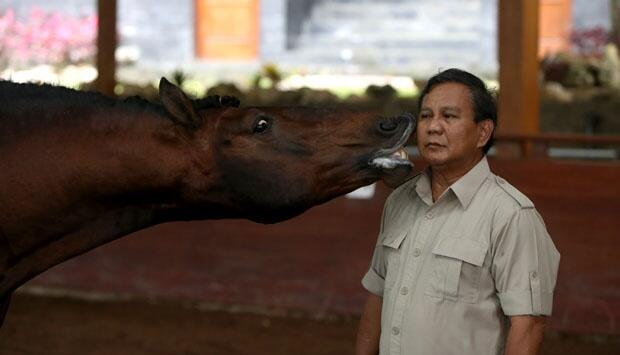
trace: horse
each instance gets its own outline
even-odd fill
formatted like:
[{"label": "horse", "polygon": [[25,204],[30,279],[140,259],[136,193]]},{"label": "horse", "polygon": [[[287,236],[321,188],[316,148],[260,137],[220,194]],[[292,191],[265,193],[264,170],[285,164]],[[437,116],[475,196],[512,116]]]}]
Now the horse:
[{"label": "horse", "polygon": [[81,91],[44,84],[20,84],[0,80],[0,325],[8,307],[11,293],[22,284],[53,266],[130,233],[164,222],[232,218],[248,219],[261,223],[274,223],[294,217],[312,207],[381,179],[397,185],[411,175],[412,168],[403,147],[415,126],[414,117],[406,113],[393,117],[383,117],[369,111],[302,107],[241,107],[237,98],[214,95],[194,100],[163,77],[159,85],[160,102],[151,102],[139,97],[116,99],[94,92]]}]

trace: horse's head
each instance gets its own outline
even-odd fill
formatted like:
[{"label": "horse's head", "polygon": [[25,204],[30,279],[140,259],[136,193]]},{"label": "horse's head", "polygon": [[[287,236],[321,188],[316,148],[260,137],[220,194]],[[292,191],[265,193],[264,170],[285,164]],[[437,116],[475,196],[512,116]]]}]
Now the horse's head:
[{"label": "horse's head", "polygon": [[237,217],[268,223],[290,218],[316,205],[382,178],[396,185],[410,175],[412,166],[402,148],[415,126],[413,115],[406,114],[396,117],[381,117],[371,112],[293,107],[266,107],[236,108],[237,103],[229,98],[216,98],[215,105],[206,105],[204,100],[191,101],[174,85],[162,80],[160,87],[162,102],[171,116],[190,133],[191,145],[199,150],[192,153],[196,160],[194,167],[210,170],[194,172],[196,176],[209,176],[209,187],[195,178],[192,189],[197,196],[207,194],[224,208],[232,210]]}]

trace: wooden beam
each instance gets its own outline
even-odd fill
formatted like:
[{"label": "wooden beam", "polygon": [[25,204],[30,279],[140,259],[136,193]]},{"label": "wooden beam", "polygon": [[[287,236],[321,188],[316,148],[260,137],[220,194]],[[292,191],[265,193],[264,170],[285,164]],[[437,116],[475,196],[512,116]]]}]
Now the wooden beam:
[{"label": "wooden beam", "polygon": [[98,25],[97,48],[96,64],[98,72],[98,77],[95,84],[97,90],[107,95],[113,96],[116,83],[115,74],[116,69],[115,54],[117,43],[117,33],[116,29],[117,19],[117,0],[98,0]]},{"label": "wooden beam", "polygon": [[500,83],[499,104],[499,132],[504,133],[523,134],[539,132],[539,66],[537,53],[538,49],[539,23],[539,0],[499,0],[499,79]]}]

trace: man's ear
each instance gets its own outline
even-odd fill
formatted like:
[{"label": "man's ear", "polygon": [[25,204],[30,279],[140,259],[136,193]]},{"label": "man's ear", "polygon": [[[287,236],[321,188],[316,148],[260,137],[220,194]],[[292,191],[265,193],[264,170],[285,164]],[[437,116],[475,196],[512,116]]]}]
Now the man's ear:
[{"label": "man's ear", "polygon": [[485,119],[477,123],[478,127],[478,141],[477,146],[480,148],[484,147],[491,137],[495,128],[494,122],[490,119]]},{"label": "man's ear", "polygon": [[159,93],[160,99],[175,123],[191,129],[197,129],[203,124],[202,120],[195,110],[191,100],[185,95],[181,89],[171,83],[166,79],[162,77],[159,84]]}]

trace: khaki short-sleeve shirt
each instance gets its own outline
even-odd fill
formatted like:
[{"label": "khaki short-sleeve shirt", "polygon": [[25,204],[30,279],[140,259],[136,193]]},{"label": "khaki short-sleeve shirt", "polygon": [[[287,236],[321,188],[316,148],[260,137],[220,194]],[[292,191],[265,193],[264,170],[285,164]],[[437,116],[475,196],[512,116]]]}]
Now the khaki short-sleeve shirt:
[{"label": "khaki short-sleeve shirt", "polygon": [[560,256],[547,232],[541,217],[530,200],[507,182],[490,171],[487,160],[483,158],[476,166],[454,184],[433,204],[428,173],[424,173],[402,185],[389,196],[384,208],[381,230],[370,267],[361,283],[367,290],[383,298],[380,346],[380,355],[437,354],[445,355],[454,354],[503,354],[509,323],[509,315],[550,315]]}]

